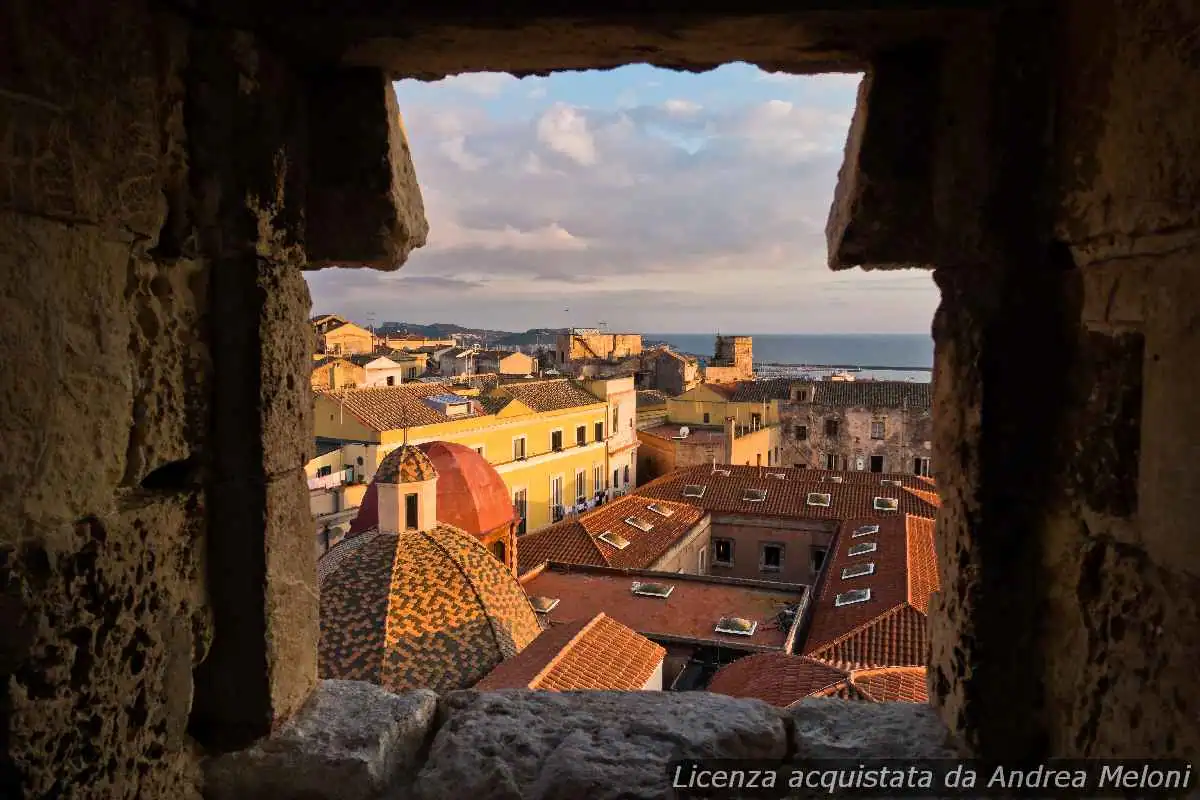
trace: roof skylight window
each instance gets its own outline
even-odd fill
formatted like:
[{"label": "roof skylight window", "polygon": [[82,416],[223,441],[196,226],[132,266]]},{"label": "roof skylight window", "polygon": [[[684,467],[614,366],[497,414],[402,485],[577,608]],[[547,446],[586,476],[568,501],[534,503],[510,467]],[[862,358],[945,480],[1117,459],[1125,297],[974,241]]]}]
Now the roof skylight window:
[{"label": "roof skylight window", "polygon": [[747,489],[744,493],[742,499],[747,502],[764,502],[767,495],[767,491],[758,489]]},{"label": "roof skylight window", "polygon": [[869,562],[864,564],[860,564],[844,568],[841,573],[842,580],[871,575],[875,573],[875,562]]},{"label": "roof skylight window", "polygon": [[852,557],[874,552],[877,550],[877,542],[862,542],[851,546],[846,554],[851,557]]},{"label": "roof skylight window", "polygon": [[652,503],[647,506],[647,510],[664,517],[669,518],[674,515],[675,509],[664,506],[658,503]]},{"label": "roof skylight window", "polygon": [[898,511],[898,499],[886,497],[875,497],[873,503],[873,509],[880,511]]},{"label": "roof skylight window", "polygon": [[838,594],[835,598],[835,607],[840,607],[865,602],[871,599],[871,588],[865,588],[863,589],[855,589],[844,593]]},{"label": "roof skylight window", "polygon": [[632,585],[632,593],[640,596],[664,599],[668,598],[674,590],[674,586],[670,584],[642,582],[635,581]]},{"label": "roof skylight window", "polygon": [[831,495],[827,493],[814,493],[807,493],[806,503],[808,506],[825,507],[829,507],[831,504]]},{"label": "roof skylight window", "polygon": [[704,496],[707,486],[694,484],[688,484],[683,487],[682,496],[686,498],[701,498]]},{"label": "roof skylight window", "polygon": [[856,528],[852,534],[852,538],[854,538],[878,533],[880,530],[880,526],[876,524],[872,524],[868,525],[864,525]]},{"label": "roof skylight window", "polygon": [[718,622],[714,630],[718,633],[743,636],[752,636],[756,631],[758,622],[738,617],[722,617]]},{"label": "roof skylight window", "polygon": [[617,549],[622,550],[629,546],[630,542],[619,534],[613,532],[605,529],[602,533],[598,534],[596,538]]},{"label": "roof skylight window", "polygon": [[552,598],[540,596],[530,597],[530,601],[535,611],[539,613],[548,613],[554,609],[560,602],[560,598]]},{"label": "roof skylight window", "polygon": [[649,532],[654,525],[639,518],[633,516],[625,518],[624,522],[629,525],[638,529],[644,532]]}]

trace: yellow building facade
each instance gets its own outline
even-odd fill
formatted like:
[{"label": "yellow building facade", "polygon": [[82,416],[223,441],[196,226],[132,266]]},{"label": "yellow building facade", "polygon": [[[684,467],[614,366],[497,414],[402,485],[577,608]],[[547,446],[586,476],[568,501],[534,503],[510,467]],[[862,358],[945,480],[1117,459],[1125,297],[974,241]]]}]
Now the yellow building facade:
[{"label": "yellow building facade", "polygon": [[[316,394],[314,424],[317,441],[338,442],[343,463],[350,465],[369,482],[382,459],[407,439],[409,445],[441,440],[461,444],[480,452],[502,477],[529,531],[556,521],[556,509],[565,509],[609,490],[607,403],[562,379],[498,387],[484,397],[467,397],[439,384],[416,384]],[[457,397],[466,410],[430,408],[446,397]]]},{"label": "yellow building facade", "polygon": [[373,352],[375,347],[375,338],[371,332],[353,323],[347,322],[318,335],[318,346],[321,351],[327,353],[352,354],[367,354]]}]

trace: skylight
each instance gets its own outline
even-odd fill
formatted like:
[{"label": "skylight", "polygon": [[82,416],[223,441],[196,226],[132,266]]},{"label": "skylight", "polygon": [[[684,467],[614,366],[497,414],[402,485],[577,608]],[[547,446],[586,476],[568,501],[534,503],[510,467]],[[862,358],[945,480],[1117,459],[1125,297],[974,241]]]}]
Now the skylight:
[{"label": "skylight", "polygon": [[652,503],[647,506],[647,510],[664,517],[669,518],[674,515],[675,510],[671,508],[663,506],[658,503]]},{"label": "skylight", "polygon": [[605,529],[602,533],[598,534],[596,538],[617,549],[622,550],[629,546],[630,542],[619,534],[613,532]]},{"label": "skylight", "polygon": [[756,631],[758,622],[743,618],[735,617],[722,617],[715,627],[715,632],[719,633],[744,636],[752,636]]},{"label": "skylight", "polygon": [[767,473],[767,476],[782,480],[786,480],[786,474],[782,473]]},{"label": "skylight", "polygon": [[722,469],[715,469],[712,474],[722,475],[720,476],[728,477],[731,475],[731,471]]},{"label": "skylight", "polygon": [[707,486],[694,484],[684,485],[682,493],[683,497],[692,498],[700,498],[704,496]]},{"label": "skylight", "polygon": [[673,585],[658,583],[649,583],[636,581],[632,583],[632,593],[641,596],[659,598],[664,599],[669,597],[674,589]]},{"label": "skylight", "polygon": [[835,475],[823,477],[823,480],[834,483],[843,483],[844,481],[843,476]]},{"label": "skylight", "polygon": [[840,607],[865,602],[871,599],[871,588],[865,588],[863,589],[857,589],[839,594],[835,597],[835,607]]},{"label": "skylight", "polygon": [[881,479],[881,485],[889,486],[902,487],[903,485],[902,481],[894,479]]},{"label": "skylight", "polygon": [[644,532],[648,532],[653,528],[652,524],[633,516],[625,518],[624,522]]},{"label": "skylight", "polygon": [[898,510],[898,499],[886,497],[875,497],[873,503],[874,510],[885,511],[894,511]]},{"label": "skylight", "polygon": [[877,534],[880,530],[880,526],[876,524],[869,525],[864,525],[855,529],[852,535],[852,538],[866,535]]},{"label": "skylight", "polygon": [[808,506],[829,507],[831,504],[831,495],[827,493],[808,493],[806,502]]},{"label": "skylight", "polygon": [[552,598],[540,596],[534,596],[529,599],[535,611],[539,613],[547,613],[553,610],[560,602],[559,598]]},{"label": "skylight", "polygon": [[848,579],[870,575],[873,575],[875,571],[875,562],[869,562],[864,564],[860,564],[844,568],[841,574],[842,579]]},{"label": "skylight", "polygon": [[742,499],[747,502],[761,502],[765,501],[767,494],[767,490],[753,489],[747,489],[744,494]]},{"label": "skylight", "polygon": [[851,546],[846,554],[851,557],[874,552],[877,550],[877,542],[862,542]]}]

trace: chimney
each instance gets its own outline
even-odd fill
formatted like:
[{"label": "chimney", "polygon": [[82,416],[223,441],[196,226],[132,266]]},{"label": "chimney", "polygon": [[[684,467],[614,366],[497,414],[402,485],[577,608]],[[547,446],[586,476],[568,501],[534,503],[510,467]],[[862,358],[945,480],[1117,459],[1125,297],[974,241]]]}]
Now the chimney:
[{"label": "chimney", "polygon": [[381,533],[401,533],[405,531],[429,531],[437,525],[437,473],[425,453],[413,446],[403,445],[387,455],[374,476],[377,488],[379,529]]},{"label": "chimney", "polygon": [[723,464],[733,464],[734,441],[736,437],[735,428],[735,418],[726,416],[725,420]]}]

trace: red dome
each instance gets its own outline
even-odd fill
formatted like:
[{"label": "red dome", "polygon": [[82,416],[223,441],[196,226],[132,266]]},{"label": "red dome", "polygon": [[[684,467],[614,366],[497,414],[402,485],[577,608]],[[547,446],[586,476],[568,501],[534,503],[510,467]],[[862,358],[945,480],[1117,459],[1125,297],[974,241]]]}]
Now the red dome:
[{"label": "red dome", "polygon": [[438,474],[436,491],[437,503],[437,519],[477,536],[486,534],[515,521],[516,513],[506,485],[500,476],[484,457],[471,448],[455,443],[437,441],[419,445],[432,462]]}]

